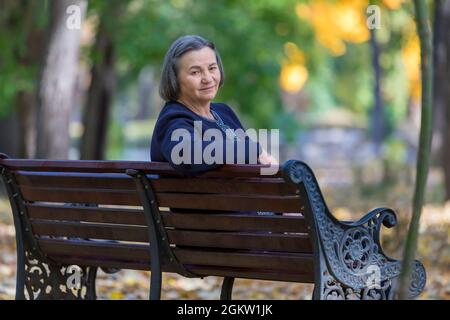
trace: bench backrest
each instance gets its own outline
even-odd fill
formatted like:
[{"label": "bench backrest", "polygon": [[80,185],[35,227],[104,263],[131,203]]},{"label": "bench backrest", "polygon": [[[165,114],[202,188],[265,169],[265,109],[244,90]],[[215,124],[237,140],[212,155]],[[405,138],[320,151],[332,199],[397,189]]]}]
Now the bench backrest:
[{"label": "bench backrest", "polygon": [[[143,174],[156,200],[163,226],[173,253],[180,264],[189,271],[197,275],[211,275],[289,281],[314,282],[313,249],[309,229],[309,204],[305,191],[285,178],[282,172],[274,176],[260,176],[260,166],[227,165],[220,169],[194,178],[181,177],[167,163],[115,161],[57,161],[0,159],[0,164],[4,169],[4,181],[9,182],[10,194],[16,194],[16,212],[23,233],[29,237],[29,245],[56,263],[150,270],[150,263],[148,222],[143,210],[143,198],[135,179],[126,173],[130,169]],[[163,271],[177,271],[167,258],[163,260]],[[255,211],[290,213],[287,215],[255,215]]]}]

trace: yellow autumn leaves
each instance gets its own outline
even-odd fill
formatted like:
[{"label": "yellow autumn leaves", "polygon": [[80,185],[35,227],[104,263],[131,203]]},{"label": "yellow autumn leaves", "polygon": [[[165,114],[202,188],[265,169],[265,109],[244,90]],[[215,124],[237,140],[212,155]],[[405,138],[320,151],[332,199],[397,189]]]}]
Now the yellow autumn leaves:
[{"label": "yellow autumn leaves", "polygon": [[366,0],[343,0],[337,1],[320,0],[316,1],[312,1],[308,4],[298,4],[296,8],[296,12],[299,18],[309,21],[314,29],[317,40],[319,42],[329,50],[332,55],[338,56],[344,54],[346,50],[345,41],[355,43],[361,43],[369,40],[370,35],[366,23],[366,18],[365,13],[368,3]]},{"label": "yellow autumn leaves", "polygon": [[382,0],[383,4],[388,8],[392,10],[398,9],[404,1],[405,0]]},{"label": "yellow autumn leaves", "polygon": [[284,90],[289,93],[293,93],[297,92],[302,88],[308,77],[308,73],[307,69],[305,65],[305,58],[304,54],[297,46],[297,45],[291,42],[287,42],[284,46],[284,51],[286,58],[282,62],[282,66],[280,76],[280,84],[283,89]]},{"label": "yellow autumn leaves", "polygon": [[[345,54],[346,50],[346,43],[364,43],[370,39],[370,33],[366,23],[367,19],[366,12],[369,2],[368,0],[316,0],[306,3],[299,3],[296,7],[296,13],[299,18],[310,23],[314,31],[317,41],[322,45],[334,56],[339,56]],[[308,73],[305,56],[301,49],[294,43],[289,42],[284,45],[285,57],[281,63],[280,82],[281,87],[285,92],[294,93],[300,91],[308,78]],[[407,77],[410,83],[411,97],[416,98],[420,93],[420,77],[419,73],[420,53],[419,44],[417,36],[409,36],[402,51],[402,56],[405,66]],[[381,0],[383,6],[390,10],[399,9],[404,0]]]},{"label": "yellow autumn leaves", "polygon": [[421,84],[420,61],[420,43],[418,38],[416,34],[411,34],[407,40],[402,50],[402,58],[404,65],[406,73],[407,78],[409,83],[409,89],[411,98],[416,102],[420,101],[421,95]]}]

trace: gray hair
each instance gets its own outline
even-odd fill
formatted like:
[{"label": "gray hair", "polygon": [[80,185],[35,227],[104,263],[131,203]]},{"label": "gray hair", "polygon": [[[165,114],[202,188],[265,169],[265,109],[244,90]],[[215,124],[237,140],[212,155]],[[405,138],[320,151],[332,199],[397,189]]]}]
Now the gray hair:
[{"label": "gray hair", "polygon": [[221,76],[219,87],[223,86],[224,78],[224,72],[222,62],[219,54],[215,46],[212,42],[197,35],[187,35],[179,38],[172,43],[165,56],[162,68],[159,89],[159,93],[162,99],[166,101],[169,101],[178,99],[180,92],[180,86],[178,80],[178,61],[181,56],[186,53],[193,50],[199,50],[205,47],[211,48],[215,53],[217,62]]}]

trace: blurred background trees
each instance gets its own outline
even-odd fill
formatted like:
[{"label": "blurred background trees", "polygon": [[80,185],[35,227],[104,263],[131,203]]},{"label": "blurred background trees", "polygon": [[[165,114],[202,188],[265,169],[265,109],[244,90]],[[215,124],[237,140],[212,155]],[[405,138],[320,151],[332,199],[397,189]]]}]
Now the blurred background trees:
[{"label": "blurred background trees", "polygon": [[[226,81],[217,100],[227,102],[239,113],[247,127],[281,129],[282,160],[295,157],[310,160],[320,166],[348,160],[358,171],[360,166],[378,166],[383,184],[396,179],[400,171],[410,178],[411,173],[397,168],[414,168],[420,113],[420,49],[415,26],[412,2],[402,0],[265,0],[253,1],[231,0],[144,0],[104,1],[0,0],[0,150],[16,157],[91,159],[121,159],[149,160],[149,143],[155,119],[162,105],[157,93],[161,62],[170,43],[179,36],[186,34],[199,34],[214,41],[220,51],[225,67]],[[449,0],[429,1],[430,10],[434,13],[435,79],[435,137],[433,147],[433,163],[450,186],[448,139],[448,92]],[[73,12],[61,11],[60,33],[55,33],[53,8],[58,5],[67,7],[73,4],[85,7],[79,31],[63,25],[73,17]],[[54,38],[66,33],[63,38],[76,45],[63,55],[59,69],[50,71],[48,61],[58,62],[51,57],[52,38],[64,50],[64,44]],[[63,88],[63,83],[68,84],[67,92],[46,91],[54,97],[45,98],[45,87]],[[51,84],[45,83],[47,71],[54,77]],[[368,21],[375,22],[374,28],[367,28]],[[379,159],[383,164],[373,164],[373,159]],[[444,198],[450,199],[448,186]],[[49,114],[46,110],[54,110],[58,115]]]},{"label": "blurred background trees", "polygon": [[90,73],[91,77],[83,119],[83,133],[80,146],[80,159],[104,159],[106,142],[107,127],[114,96],[116,84],[116,50],[117,42],[115,39],[115,34],[120,25],[120,15],[127,3],[126,1],[114,0],[106,2],[100,3],[94,8],[98,10],[97,16],[98,18],[98,29],[92,51],[92,65]]},{"label": "blurred background trees", "polygon": [[38,86],[36,117],[37,129],[36,158],[66,159],[69,151],[69,130],[70,114],[73,107],[75,86],[77,75],[81,24],[84,18],[86,6],[86,0],[60,0],[49,2],[49,22],[47,30],[47,38]]},{"label": "blurred background trees", "polygon": [[450,1],[439,0],[435,2],[433,46],[434,48],[434,57],[433,76],[434,88],[433,95],[434,117],[434,139],[441,148],[437,148],[437,161],[442,164],[445,178],[446,188],[445,199],[450,200],[450,149],[449,145],[450,137],[450,107],[449,103],[450,99],[450,41]]},{"label": "blurred background trees", "polygon": [[0,48],[2,48],[0,56],[0,128],[1,132],[0,137],[2,149],[7,152],[25,157],[31,157],[35,155],[36,143],[36,123],[35,114],[39,67],[43,55],[45,40],[45,30],[48,23],[47,8],[37,1],[24,1],[0,0]]}]

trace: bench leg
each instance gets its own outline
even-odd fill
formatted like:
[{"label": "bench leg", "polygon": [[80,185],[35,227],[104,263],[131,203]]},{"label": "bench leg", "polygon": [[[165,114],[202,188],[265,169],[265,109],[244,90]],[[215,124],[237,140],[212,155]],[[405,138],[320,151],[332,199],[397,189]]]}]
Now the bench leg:
[{"label": "bench leg", "polygon": [[153,271],[152,269],[150,279],[150,289],[149,296],[150,300],[159,300],[161,299],[161,295],[162,277],[161,272]]},{"label": "bench leg", "polygon": [[96,299],[95,281],[96,279],[97,267],[82,267],[75,265],[55,265],[44,262],[26,251],[23,257],[25,261],[21,266],[18,264],[16,295],[16,299],[43,300],[82,300],[80,299],[92,300]]},{"label": "bench leg", "polygon": [[222,285],[220,300],[231,300],[232,298],[232,294],[233,286],[235,278],[231,277],[224,277],[224,279]]},{"label": "bench leg", "polygon": [[321,286],[319,285],[315,285],[314,288],[312,296],[312,300],[321,300],[321,296],[320,294],[321,290]]}]

